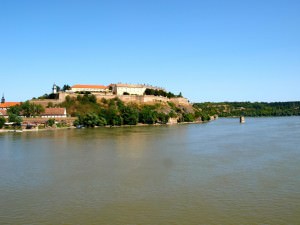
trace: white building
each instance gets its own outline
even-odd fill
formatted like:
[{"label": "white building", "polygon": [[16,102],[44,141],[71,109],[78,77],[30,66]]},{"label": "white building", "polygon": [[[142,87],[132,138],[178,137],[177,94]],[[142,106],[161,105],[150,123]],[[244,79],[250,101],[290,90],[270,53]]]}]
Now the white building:
[{"label": "white building", "polygon": [[85,85],[77,84],[72,86],[70,91],[68,92],[106,92],[104,93],[109,92],[109,90],[107,86],[99,85]]},{"label": "white building", "polygon": [[111,85],[112,89],[112,92],[117,95],[122,95],[126,94],[133,95],[144,95],[145,89],[146,91],[146,86],[144,85],[125,84],[120,83],[119,84],[115,84]]}]

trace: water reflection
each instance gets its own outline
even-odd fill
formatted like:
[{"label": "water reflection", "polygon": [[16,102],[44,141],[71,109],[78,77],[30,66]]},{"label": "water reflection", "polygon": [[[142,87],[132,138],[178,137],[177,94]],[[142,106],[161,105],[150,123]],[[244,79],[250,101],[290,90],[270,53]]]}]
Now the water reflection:
[{"label": "water reflection", "polygon": [[0,224],[6,224],[298,224],[300,220],[299,214],[300,206],[300,169],[298,165],[300,157],[299,145],[300,129],[300,117],[293,118],[269,118],[249,119],[242,126],[236,119],[223,119],[207,124],[172,126],[81,129],[34,132],[18,134],[0,134]]}]

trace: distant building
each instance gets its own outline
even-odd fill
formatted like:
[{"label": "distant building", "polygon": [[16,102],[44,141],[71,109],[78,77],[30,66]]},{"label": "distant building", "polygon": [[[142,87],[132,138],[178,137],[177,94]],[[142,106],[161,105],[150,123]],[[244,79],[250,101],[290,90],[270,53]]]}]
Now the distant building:
[{"label": "distant building", "polygon": [[115,84],[111,85],[113,94],[120,95],[128,94],[131,95],[143,95],[146,89],[147,88],[143,85],[139,85],[127,84],[118,83],[120,84]]},{"label": "distant building", "polygon": [[44,118],[63,118],[67,117],[66,108],[45,108],[45,112],[41,113],[41,117]]},{"label": "distant building", "polygon": [[70,91],[68,92],[109,92],[109,90],[107,86],[99,85],[87,85],[77,84],[72,86]]},{"label": "distant building", "polygon": [[107,86],[101,85],[87,85],[77,84],[72,86],[70,90],[66,91],[71,93],[80,92],[103,93],[108,94],[108,93],[121,96],[122,95],[137,95],[139,96],[144,95],[145,91],[147,88],[157,90],[165,90],[162,88],[144,84],[132,84],[118,83],[116,84],[111,84]]},{"label": "distant building", "polygon": [[110,86],[113,93],[113,94],[120,95],[127,95],[125,94],[132,95],[144,95],[145,91],[147,88],[151,89],[160,90],[164,90],[163,88],[151,86],[152,85],[138,84],[129,84],[120,83],[116,84],[111,84]]}]

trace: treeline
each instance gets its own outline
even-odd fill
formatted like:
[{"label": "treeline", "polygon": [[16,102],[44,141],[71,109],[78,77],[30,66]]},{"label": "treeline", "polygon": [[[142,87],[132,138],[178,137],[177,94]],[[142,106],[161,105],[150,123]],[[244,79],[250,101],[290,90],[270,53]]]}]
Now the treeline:
[{"label": "treeline", "polygon": [[78,95],[76,98],[67,96],[65,101],[59,105],[62,107],[66,107],[68,113],[79,118],[74,123],[75,126],[82,125],[87,127],[104,126],[108,126],[135,125],[139,123],[148,124],[164,124],[168,123],[170,118],[173,118],[179,122],[192,122],[202,116],[194,111],[190,111],[183,107],[178,107],[174,104],[170,102],[168,103],[158,103],[151,105],[143,105],[132,103],[126,104],[118,98],[108,99],[103,98],[99,102],[94,95],[88,94],[83,95]]},{"label": "treeline", "polygon": [[[49,93],[45,93],[45,94],[36,98],[36,97],[31,98],[34,99],[42,99],[40,100],[47,99],[57,99],[59,98],[59,94],[57,93],[56,94],[52,93],[48,94]],[[56,88],[57,92],[64,91],[62,92],[64,92],[71,89],[71,86],[67,84],[64,84],[62,88],[60,86],[56,85]]]},{"label": "treeline", "polygon": [[202,103],[195,103],[194,106],[199,109],[203,112],[212,115],[218,115],[221,117],[245,116],[253,117],[274,116],[300,116],[300,101],[295,101],[293,102],[274,102],[270,103],[262,102],[226,102],[214,103],[210,102]]},{"label": "treeline", "polygon": [[169,98],[182,97],[182,93],[181,92],[177,95],[175,95],[175,94],[171,92],[167,92],[163,90],[159,89],[161,90],[155,89],[150,89],[148,88],[146,89],[144,94],[146,95],[161,96]]}]

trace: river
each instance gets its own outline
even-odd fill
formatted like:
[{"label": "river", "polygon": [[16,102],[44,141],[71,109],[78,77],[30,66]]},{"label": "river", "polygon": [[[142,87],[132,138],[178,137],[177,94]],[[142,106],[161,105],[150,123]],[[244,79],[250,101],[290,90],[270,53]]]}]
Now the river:
[{"label": "river", "polygon": [[235,225],[300,224],[300,117],[279,118],[246,118],[246,124],[240,124],[238,119],[219,119],[210,123],[164,126],[109,128],[78,129],[0,134],[0,224],[114,224],[174,224]]}]

